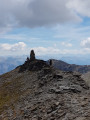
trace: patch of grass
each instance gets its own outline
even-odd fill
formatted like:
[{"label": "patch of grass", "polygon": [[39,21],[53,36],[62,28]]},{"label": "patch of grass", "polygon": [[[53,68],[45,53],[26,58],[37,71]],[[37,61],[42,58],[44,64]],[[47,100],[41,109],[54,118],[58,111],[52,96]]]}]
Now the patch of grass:
[{"label": "patch of grass", "polygon": [[8,82],[3,83],[2,87],[1,85],[0,88],[0,113],[7,109],[7,107],[11,105],[12,103],[17,101],[19,97],[22,93],[21,93],[20,89],[22,86],[23,85],[21,80],[22,78],[22,76],[19,77],[14,79]]},{"label": "patch of grass", "polygon": [[11,77],[10,73],[6,73],[2,75],[0,75],[0,79],[1,78],[7,79]]}]

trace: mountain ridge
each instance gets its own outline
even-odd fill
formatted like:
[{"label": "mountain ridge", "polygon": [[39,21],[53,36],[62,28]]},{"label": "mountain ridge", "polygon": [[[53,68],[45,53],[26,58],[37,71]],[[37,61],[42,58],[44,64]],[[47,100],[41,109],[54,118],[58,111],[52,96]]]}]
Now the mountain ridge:
[{"label": "mountain ridge", "polygon": [[[23,63],[25,60],[27,56],[27,55],[23,56],[19,56],[13,57],[9,57],[5,56],[7,57],[3,56],[5,57],[0,57],[0,74],[3,74],[10,71],[14,69],[18,66],[22,64],[23,64]],[[74,56],[72,57],[60,57],[62,58],[58,57],[60,58],[55,57],[53,57],[58,59],[56,60],[61,60],[66,62],[67,63],[71,64],[72,63],[78,63],[74,65],[81,64],[82,64],[83,61],[83,64],[88,64],[89,66],[89,62],[90,63],[88,58],[86,57],[88,56],[78,58]],[[50,60],[50,56],[46,57],[48,56],[43,56],[39,57],[41,56],[36,56],[37,59],[44,59],[46,62],[49,58]],[[83,59],[84,57],[85,59],[86,60]],[[53,58],[52,56],[51,58]]]},{"label": "mountain ridge", "polygon": [[73,64],[69,64],[61,60],[57,60],[53,59],[52,58],[53,64],[54,67],[63,71],[71,71],[76,72],[74,71],[78,72],[83,73],[81,74],[86,73],[90,71],[90,65],[79,65]]},{"label": "mountain ridge", "polygon": [[[73,120],[90,120],[90,89],[89,87],[81,77],[80,74],[79,74],[72,72],[67,72],[56,69],[49,65],[44,61],[40,60],[36,60],[32,61],[28,60],[24,64],[9,72],[0,76],[0,120],[51,120],[68,120],[66,119]],[[37,64],[39,62],[40,66]]]},{"label": "mountain ridge", "polygon": [[[0,74],[3,74],[12,70],[15,69],[17,66],[19,66],[19,65],[23,64],[24,61],[25,61],[25,59],[27,56],[21,56],[21,57],[0,57]],[[83,66],[83,71],[79,70],[81,73],[85,73],[87,72],[90,71],[90,70],[88,69],[85,72],[84,69],[89,68],[90,65],[77,65],[77,64],[69,64],[69,63],[73,63],[68,60],[66,60],[70,58],[66,58],[64,59],[62,58],[63,60],[57,60],[57,61],[63,61],[64,62],[64,61],[69,61],[69,63],[68,62],[65,62],[65,63],[67,63],[66,66],[67,66],[68,63],[68,67],[64,68],[67,69],[67,71],[70,69],[69,67],[70,67],[70,65],[71,65],[71,69],[74,66],[74,70],[75,70],[75,65],[76,65],[76,67],[79,67],[79,69],[80,69],[81,66]],[[75,62],[79,64],[80,62]],[[56,65],[57,66],[56,68],[58,68],[58,65]],[[39,57],[36,58],[41,59]],[[76,71],[79,71],[76,69]],[[43,58],[43,57],[40,57]],[[50,58],[50,57],[47,57]],[[75,60],[78,61],[78,60]],[[64,70],[64,69],[61,69]],[[59,68],[60,69],[60,67]],[[72,60],[73,61],[73,60]],[[80,60],[81,61],[81,60]],[[60,63],[60,62],[59,63]],[[61,62],[62,63],[62,62]],[[72,70],[73,70],[73,69]]]}]

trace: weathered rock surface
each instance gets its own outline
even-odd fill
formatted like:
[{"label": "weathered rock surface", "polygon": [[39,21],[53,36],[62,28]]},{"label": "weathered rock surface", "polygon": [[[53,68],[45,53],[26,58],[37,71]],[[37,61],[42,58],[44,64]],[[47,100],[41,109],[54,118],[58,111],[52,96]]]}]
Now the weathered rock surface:
[{"label": "weathered rock surface", "polygon": [[[74,72],[75,71],[83,74],[84,73],[90,72],[90,65],[79,65],[73,64],[69,64],[65,62],[60,60],[56,60],[52,59],[52,63],[54,67],[63,71],[73,71]],[[48,60],[48,62],[49,62],[49,61]]]},{"label": "weathered rock surface", "polygon": [[35,59],[35,55],[34,50],[31,50],[30,55],[30,61],[34,61]]},{"label": "weathered rock surface", "polygon": [[41,60],[33,60],[35,61],[28,60],[27,62],[26,60],[24,64],[20,66],[20,68],[19,72],[22,72],[27,70],[32,71],[36,71],[40,70],[45,67],[49,67],[48,63],[47,65],[45,61]]},{"label": "weathered rock surface", "polygon": [[30,63],[26,63],[12,71],[1,76],[0,77],[0,120],[90,120],[90,90],[83,79],[82,79],[80,75],[72,72],[65,72],[58,70],[55,69],[46,64],[44,61],[37,60]]},{"label": "weathered rock surface", "polygon": [[83,78],[86,82],[88,86],[89,85],[90,87],[90,72],[86,72],[88,73],[82,74],[81,78],[82,76],[82,80]]}]

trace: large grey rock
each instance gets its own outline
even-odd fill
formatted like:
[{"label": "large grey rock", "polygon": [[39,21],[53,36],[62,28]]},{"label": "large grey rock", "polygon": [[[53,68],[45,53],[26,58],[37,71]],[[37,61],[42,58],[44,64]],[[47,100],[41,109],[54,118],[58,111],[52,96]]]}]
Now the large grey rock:
[{"label": "large grey rock", "polygon": [[35,55],[34,50],[31,50],[30,55],[30,61],[34,61],[35,59]]}]

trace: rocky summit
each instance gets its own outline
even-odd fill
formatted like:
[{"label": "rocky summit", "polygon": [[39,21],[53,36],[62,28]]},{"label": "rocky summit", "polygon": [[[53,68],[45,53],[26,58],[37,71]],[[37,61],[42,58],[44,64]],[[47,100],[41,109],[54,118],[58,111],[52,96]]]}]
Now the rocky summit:
[{"label": "rocky summit", "polygon": [[45,61],[41,60],[36,60],[32,61],[28,60],[27,62],[26,60],[24,64],[20,66],[19,72],[23,72],[27,70],[32,71],[36,71],[40,70],[45,67],[49,67],[48,63],[47,65]]},{"label": "rocky summit", "polygon": [[0,120],[90,120],[90,91],[89,87],[81,77],[82,76],[78,73],[72,72],[66,72],[55,69],[44,61],[40,60],[37,60],[31,61],[28,59],[24,64],[18,67],[12,71],[7,73],[0,76]]}]

